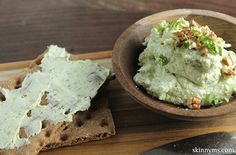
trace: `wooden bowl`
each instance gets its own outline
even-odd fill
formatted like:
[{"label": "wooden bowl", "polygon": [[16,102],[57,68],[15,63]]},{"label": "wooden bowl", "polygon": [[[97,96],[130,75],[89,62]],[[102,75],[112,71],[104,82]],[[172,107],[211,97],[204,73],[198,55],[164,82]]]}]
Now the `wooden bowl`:
[{"label": "wooden bowl", "polygon": [[220,13],[206,10],[188,9],[178,9],[158,13],[151,15],[136,22],[123,32],[116,42],[114,47],[112,59],[113,67],[115,73],[120,83],[125,90],[134,98],[140,103],[144,106],[152,110],[170,117],[178,119],[189,120],[204,120],[213,118],[236,111],[236,98],[231,99],[230,103],[218,107],[214,107],[197,110],[192,110],[184,108],[180,108],[172,104],[164,102],[152,97],[142,90],[137,88],[136,84],[134,83],[133,78],[137,71],[138,67],[137,65],[138,61],[138,57],[140,53],[145,48],[141,45],[147,35],[148,36],[153,25],[159,23],[163,20],[169,20],[176,19],[180,17],[183,17],[189,20],[193,19],[202,25],[208,25],[219,36],[223,37],[226,42],[231,43],[234,51],[236,46],[236,18]]}]

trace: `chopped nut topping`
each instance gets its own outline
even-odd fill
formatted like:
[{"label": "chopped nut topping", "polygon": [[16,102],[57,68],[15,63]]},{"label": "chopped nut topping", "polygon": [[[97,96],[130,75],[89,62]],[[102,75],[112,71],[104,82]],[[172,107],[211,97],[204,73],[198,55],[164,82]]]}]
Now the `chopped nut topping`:
[{"label": "chopped nut topping", "polygon": [[191,33],[189,28],[184,28],[181,32],[187,35],[188,36],[192,36],[192,33]]},{"label": "chopped nut topping", "polygon": [[174,33],[177,37],[182,37],[183,33],[182,31],[179,31]]},{"label": "chopped nut topping", "polygon": [[195,20],[191,20],[190,23],[190,27],[195,26],[196,27],[200,27],[200,23],[199,25]]},{"label": "chopped nut topping", "polygon": [[201,105],[199,104],[192,104],[192,109],[195,110],[199,110],[201,107]]},{"label": "chopped nut topping", "polygon": [[201,105],[201,99],[197,97],[191,97],[187,100],[187,104],[189,104],[191,109],[196,110],[200,109]]},{"label": "chopped nut topping", "polygon": [[225,57],[222,59],[222,63],[227,66],[232,66],[233,62],[232,61],[229,57]]},{"label": "chopped nut topping", "polygon": [[202,51],[199,53],[203,53],[200,55],[204,56],[208,56],[208,53],[216,55],[216,54],[221,55],[222,55],[222,47],[221,45],[217,43],[217,35],[212,31],[207,26],[203,27],[193,20],[189,22],[189,26],[187,28],[186,26],[179,30],[178,32],[174,32],[174,35],[179,39],[176,43],[176,47],[180,47],[188,49],[198,50]]},{"label": "chopped nut topping", "polygon": [[230,76],[234,75],[234,71],[235,73],[234,69],[230,68],[224,68],[223,67],[222,72],[225,76]]},{"label": "chopped nut topping", "polygon": [[204,47],[205,48],[201,48],[199,51],[200,55],[203,56],[207,56],[208,54],[208,49]]},{"label": "chopped nut topping", "polygon": [[203,44],[201,42],[197,41],[196,44],[197,48],[199,49],[203,47]]},{"label": "chopped nut topping", "polygon": [[189,27],[186,27],[184,28],[180,31],[174,33],[174,35],[175,35],[179,38],[179,42],[177,42],[176,47],[180,47],[184,45],[186,45],[186,41],[193,36],[193,33],[191,32]]},{"label": "chopped nut topping", "polygon": [[216,41],[217,37],[217,35],[213,32],[212,31],[210,35],[213,41]]},{"label": "chopped nut topping", "polygon": [[236,69],[235,68],[233,69],[234,75],[236,75]]}]

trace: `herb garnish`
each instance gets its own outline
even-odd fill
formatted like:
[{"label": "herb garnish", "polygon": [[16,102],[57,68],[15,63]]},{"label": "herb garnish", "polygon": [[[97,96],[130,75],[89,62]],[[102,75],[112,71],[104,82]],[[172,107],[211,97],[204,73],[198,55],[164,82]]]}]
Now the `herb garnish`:
[{"label": "herb garnish", "polygon": [[169,28],[172,29],[176,28],[179,24],[179,21],[177,20],[173,20],[169,22]]},{"label": "herb garnish", "polygon": [[212,95],[208,95],[207,100],[212,106],[217,107],[227,102],[226,99],[218,99]]},{"label": "herb garnish", "polygon": [[159,58],[159,63],[163,66],[167,65],[169,62],[168,58],[163,55],[160,55]]},{"label": "herb garnish", "polygon": [[155,26],[154,27],[156,31],[157,31],[162,35],[165,28],[160,24]]},{"label": "herb garnish", "polygon": [[[206,48],[210,54],[222,56],[222,52],[223,48],[228,46],[229,45],[225,44],[224,40],[219,37],[212,31],[206,26],[202,26],[193,20],[187,22],[184,18],[180,18],[180,19],[168,21],[163,21],[163,22],[159,24],[154,26],[154,30],[158,32],[161,35],[166,32],[170,32],[174,34],[178,39],[175,38],[176,42],[175,41],[175,46],[181,48],[191,49],[199,51],[202,49]],[[205,55],[201,55],[203,56],[207,56],[207,54]]]},{"label": "herb garnish", "polygon": [[190,43],[188,42],[186,42],[182,45],[186,48],[189,49],[190,47]]},{"label": "herb garnish", "polygon": [[215,55],[217,54],[222,55],[222,47],[220,47],[214,43],[214,41],[209,36],[205,36],[203,35],[199,37],[198,36],[199,41],[203,43],[204,46],[208,49],[210,53]]}]

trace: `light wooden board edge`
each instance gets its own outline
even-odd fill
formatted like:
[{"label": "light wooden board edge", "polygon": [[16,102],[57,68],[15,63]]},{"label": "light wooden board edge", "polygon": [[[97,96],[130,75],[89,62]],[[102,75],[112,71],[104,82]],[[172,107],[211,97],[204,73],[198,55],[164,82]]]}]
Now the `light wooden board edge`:
[{"label": "light wooden board edge", "polygon": [[[110,50],[106,51],[104,51],[88,53],[81,54],[75,55],[74,56],[79,58],[80,59],[88,59],[95,60],[100,59],[111,58],[112,56],[112,51]],[[27,67],[32,61],[33,60],[27,60],[23,61],[19,61],[6,63],[0,64],[0,71],[6,71],[19,69]]]}]

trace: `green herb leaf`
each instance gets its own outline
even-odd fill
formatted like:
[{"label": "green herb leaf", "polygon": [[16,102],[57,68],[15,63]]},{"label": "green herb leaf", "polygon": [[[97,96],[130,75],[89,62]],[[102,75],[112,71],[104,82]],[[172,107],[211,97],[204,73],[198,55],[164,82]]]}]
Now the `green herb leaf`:
[{"label": "green herb leaf", "polygon": [[222,56],[222,48],[221,46],[219,52],[220,56]]},{"label": "green herb leaf", "polygon": [[204,46],[208,49],[210,53],[215,55],[217,54],[222,55],[222,48],[220,47],[215,43],[214,42],[209,36],[205,36],[203,35],[199,37],[199,41],[203,42]]},{"label": "green herb leaf", "polygon": [[173,20],[169,22],[169,28],[172,29],[176,28],[179,24],[179,21],[175,20]]},{"label": "green herb leaf", "polygon": [[189,49],[190,47],[190,43],[188,42],[184,42],[183,47],[184,45],[184,47]]},{"label": "green herb leaf", "polygon": [[223,102],[220,100],[217,99],[213,100],[210,102],[213,106],[217,107],[221,105]]},{"label": "green herb leaf", "polygon": [[219,54],[221,57],[222,53],[222,48],[221,47],[216,45],[217,44],[213,44],[216,46],[214,46],[215,50],[214,48],[215,54]]},{"label": "green herb leaf", "polygon": [[163,66],[168,64],[169,62],[168,58],[162,55],[160,55],[159,58],[159,63]]},{"label": "green herb leaf", "polygon": [[157,25],[156,26],[155,24],[154,29],[160,33],[162,35],[164,31],[165,28],[160,24]]},{"label": "green herb leaf", "polygon": [[208,102],[213,106],[217,107],[227,102],[227,100],[225,99],[218,99],[212,95],[208,95],[207,99],[207,103]]}]

